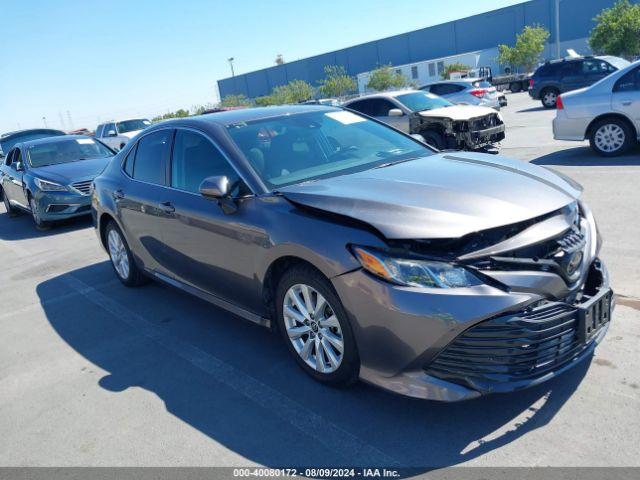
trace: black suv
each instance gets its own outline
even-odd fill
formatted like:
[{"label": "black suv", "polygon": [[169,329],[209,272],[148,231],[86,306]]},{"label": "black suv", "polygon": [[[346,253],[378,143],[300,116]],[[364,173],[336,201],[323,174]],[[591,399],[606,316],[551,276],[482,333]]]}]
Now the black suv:
[{"label": "black suv", "polygon": [[590,86],[611,73],[627,66],[629,62],[621,58],[612,56],[582,57],[568,58],[546,62],[536,70],[530,80],[529,94],[533,99],[540,100],[545,108],[555,108],[558,95],[564,92]]}]

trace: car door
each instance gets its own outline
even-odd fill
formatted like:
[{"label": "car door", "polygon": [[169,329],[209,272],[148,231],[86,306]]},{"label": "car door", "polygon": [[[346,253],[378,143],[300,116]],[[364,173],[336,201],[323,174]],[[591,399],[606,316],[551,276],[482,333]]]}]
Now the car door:
[{"label": "car door", "polygon": [[593,84],[605,77],[611,73],[611,68],[610,64],[603,60],[593,58],[589,59],[585,59],[582,63],[582,68],[584,76],[584,82],[583,86],[588,86]]},{"label": "car door", "polygon": [[163,259],[163,268],[173,278],[229,302],[257,312],[261,310],[260,295],[256,295],[255,268],[258,254],[267,240],[266,234],[258,226],[261,216],[256,210],[253,195],[234,203],[236,211],[224,210],[218,201],[202,196],[199,192],[199,186],[206,177],[223,175],[228,177],[234,196],[247,191],[241,189],[242,181],[221,150],[203,132],[179,127],[176,132],[170,168],[170,186],[166,198],[173,210],[170,221],[162,229],[163,240],[168,254]]},{"label": "car door", "polygon": [[[408,133],[410,124],[409,117],[409,111],[398,102],[396,102],[390,99],[376,98],[375,99],[371,99],[372,105],[371,107],[374,113],[374,117],[383,122],[394,127],[395,128]],[[390,115],[392,110],[401,112],[403,115]]]},{"label": "car door", "polygon": [[147,270],[155,271],[161,269],[162,259],[166,253],[161,238],[161,232],[169,218],[170,213],[162,203],[166,197],[167,171],[174,130],[169,128],[154,131],[140,138],[123,163],[123,181],[112,193],[116,205],[116,209],[127,240],[133,253],[144,265]]},{"label": "car door", "polygon": [[108,123],[103,126],[101,140],[105,143],[112,148],[116,149],[120,149],[120,141],[116,129],[115,123]]},{"label": "car door", "polygon": [[11,204],[20,206],[27,209],[29,204],[25,192],[23,179],[26,167],[21,149],[17,147],[11,151],[11,156],[9,157],[10,163],[9,167],[6,171],[6,178],[3,178],[3,190],[8,193],[8,197]]},{"label": "car door", "polygon": [[616,81],[613,88],[612,95],[612,109],[623,114],[634,122],[636,131],[640,133],[640,67],[636,67],[628,72]]},{"label": "car door", "polygon": [[575,90],[585,86],[586,79],[582,67],[582,61],[567,61],[560,67],[560,88],[561,92],[565,92]]}]

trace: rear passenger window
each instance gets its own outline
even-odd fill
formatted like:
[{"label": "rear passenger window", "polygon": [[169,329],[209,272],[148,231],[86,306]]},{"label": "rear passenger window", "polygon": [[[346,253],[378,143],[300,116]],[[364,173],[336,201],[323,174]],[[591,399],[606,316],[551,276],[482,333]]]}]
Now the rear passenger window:
[{"label": "rear passenger window", "polygon": [[133,168],[133,178],[137,180],[160,185],[166,185],[165,177],[166,167],[170,157],[171,139],[174,130],[168,129],[154,132],[144,136],[138,143],[136,149],[135,160]]},{"label": "rear passenger window", "polygon": [[238,182],[239,178],[237,174],[219,150],[205,137],[198,133],[186,130],[177,130],[175,139],[171,167],[171,186],[178,189],[198,194],[200,185],[205,178],[212,176],[227,176],[231,186]]},{"label": "rear passenger window", "polygon": [[133,172],[134,160],[137,147],[137,145],[131,149],[126,158],[124,162],[124,169],[127,175],[131,177],[133,177]]}]

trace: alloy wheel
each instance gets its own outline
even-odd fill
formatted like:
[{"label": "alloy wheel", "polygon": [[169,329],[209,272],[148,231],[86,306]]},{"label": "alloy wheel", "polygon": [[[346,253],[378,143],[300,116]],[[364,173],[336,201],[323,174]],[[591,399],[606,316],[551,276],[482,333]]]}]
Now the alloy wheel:
[{"label": "alloy wheel", "polygon": [[594,136],[594,142],[597,148],[602,151],[608,153],[614,152],[622,148],[625,143],[626,137],[624,130],[618,124],[604,124],[597,129]]},{"label": "alloy wheel", "polygon": [[304,284],[295,284],[289,288],[284,297],[283,306],[283,316],[287,335],[297,353],[306,364],[318,372],[327,374],[334,372],[339,368],[343,358],[344,350],[344,339],[340,323],[334,310],[324,296],[312,287]]},{"label": "alloy wheel", "polygon": [[550,90],[545,93],[543,97],[543,102],[548,106],[552,106],[556,105],[557,99],[557,93],[554,91]]},{"label": "alloy wheel", "polygon": [[125,281],[129,276],[130,269],[128,252],[120,235],[115,229],[109,230],[108,239],[108,247],[111,260],[118,275]]}]

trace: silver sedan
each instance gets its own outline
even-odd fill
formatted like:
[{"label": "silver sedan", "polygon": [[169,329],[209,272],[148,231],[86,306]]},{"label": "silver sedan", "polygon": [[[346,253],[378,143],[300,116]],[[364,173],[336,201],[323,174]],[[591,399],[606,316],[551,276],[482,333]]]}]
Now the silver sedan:
[{"label": "silver sedan", "polygon": [[580,141],[589,140],[592,149],[601,155],[608,157],[622,155],[631,149],[638,142],[640,129],[640,60],[621,70],[615,72],[589,87],[562,94],[558,99],[556,117],[553,122],[554,139]]},{"label": "silver sedan", "polygon": [[473,79],[462,79],[458,80],[450,80],[437,82],[425,85],[418,89],[426,91],[447,99],[452,103],[484,106],[500,110],[500,103],[498,93],[495,87],[485,80]]}]

